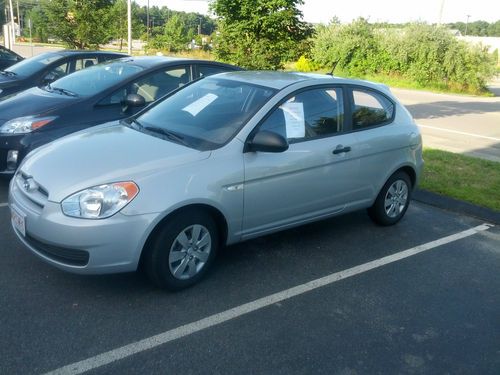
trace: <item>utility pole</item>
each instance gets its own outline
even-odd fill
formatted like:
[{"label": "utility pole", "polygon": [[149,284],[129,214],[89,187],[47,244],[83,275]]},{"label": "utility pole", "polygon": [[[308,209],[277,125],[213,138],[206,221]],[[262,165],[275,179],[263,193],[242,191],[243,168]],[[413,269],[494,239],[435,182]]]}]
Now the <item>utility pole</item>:
[{"label": "utility pole", "polygon": [[439,16],[438,25],[441,25],[442,21],[443,12],[444,8],[444,4],[445,0],[441,0]]},{"label": "utility pole", "polygon": [[470,15],[465,16],[467,17],[465,31],[465,36],[467,36],[468,26],[469,18],[472,16]]},{"label": "utility pole", "polygon": [[20,33],[21,31],[21,22],[19,6],[19,0],[16,0],[17,10],[17,19],[19,27]]},{"label": "utility pole", "polygon": [[149,0],[147,2],[147,41],[149,42],[150,25],[149,14]]},{"label": "utility pole", "polygon": [[131,11],[131,0],[128,0],[127,7],[128,17],[128,54],[131,55],[132,53],[132,30]]},{"label": "utility pole", "polygon": [[9,0],[10,17],[11,21],[11,48],[13,47],[15,40],[15,25],[14,18],[13,5],[12,0]]}]

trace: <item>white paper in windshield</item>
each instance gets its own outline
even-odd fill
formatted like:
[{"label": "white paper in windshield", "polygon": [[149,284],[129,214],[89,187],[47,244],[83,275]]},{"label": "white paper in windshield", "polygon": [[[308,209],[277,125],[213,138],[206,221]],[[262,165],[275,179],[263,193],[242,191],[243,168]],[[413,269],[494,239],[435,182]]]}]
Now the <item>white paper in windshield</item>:
[{"label": "white paper in windshield", "polygon": [[280,107],[283,111],[285,119],[286,127],[286,132],[287,138],[301,138],[305,137],[305,127],[304,110],[303,103],[289,102],[291,103],[285,103]]},{"label": "white paper in windshield", "polygon": [[189,112],[191,115],[195,116],[215,100],[219,97],[215,94],[209,93],[192,103],[183,108],[183,111]]}]

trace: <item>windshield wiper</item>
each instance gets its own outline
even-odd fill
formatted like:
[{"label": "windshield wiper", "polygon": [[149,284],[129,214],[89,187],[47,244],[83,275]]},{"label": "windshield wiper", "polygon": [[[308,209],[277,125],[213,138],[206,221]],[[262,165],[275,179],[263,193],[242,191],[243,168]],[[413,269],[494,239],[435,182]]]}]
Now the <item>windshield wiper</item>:
[{"label": "windshield wiper", "polygon": [[1,70],[0,73],[1,74],[7,76],[16,76],[17,74],[17,73],[10,71]]},{"label": "windshield wiper", "polygon": [[55,91],[62,94],[69,96],[75,97],[79,96],[77,94],[73,92],[62,88],[56,87],[52,87],[50,83],[46,86],[49,90],[50,91]]},{"label": "windshield wiper", "polygon": [[[181,144],[185,146],[189,147],[188,143],[183,139],[185,138],[175,133],[165,129],[164,128],[156,127],[143,126],[143,128],[149,131],[164,135],[168,138],[173,141]],[[133,122],[138,123],[134,118]]]}]

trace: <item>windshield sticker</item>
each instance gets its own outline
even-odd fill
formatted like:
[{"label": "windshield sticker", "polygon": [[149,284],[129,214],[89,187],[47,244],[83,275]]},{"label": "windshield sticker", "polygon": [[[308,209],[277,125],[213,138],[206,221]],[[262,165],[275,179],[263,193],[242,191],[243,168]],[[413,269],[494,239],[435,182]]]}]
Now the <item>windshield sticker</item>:
[{"label": "windshield sticker", "polygon": [[283,111],[285,119],[286,127],[286,132],[287,138],[301,138],[305,137],[305,127],[304,110],[303,103],[289,102],[290,103],[285,103],[280,107]]},{"label": "windshield sticker", "polygon": [[218,96],[214,94],[209,93],[192,103],[182,109],[182,110],[190,113],[191,115],[195,116],[214,101],[218,98]]}]

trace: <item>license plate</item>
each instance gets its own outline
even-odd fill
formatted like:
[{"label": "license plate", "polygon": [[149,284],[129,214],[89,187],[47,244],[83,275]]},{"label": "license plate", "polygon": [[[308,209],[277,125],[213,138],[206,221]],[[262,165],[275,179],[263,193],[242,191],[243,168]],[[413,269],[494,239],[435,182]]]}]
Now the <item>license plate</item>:
[{"label": "license plate", "polygon": [[14,228],[24,236],[26,236],[26,234],[25,215],[24,215],[15,209],[15,208],[11,207],[11,218]]}]

